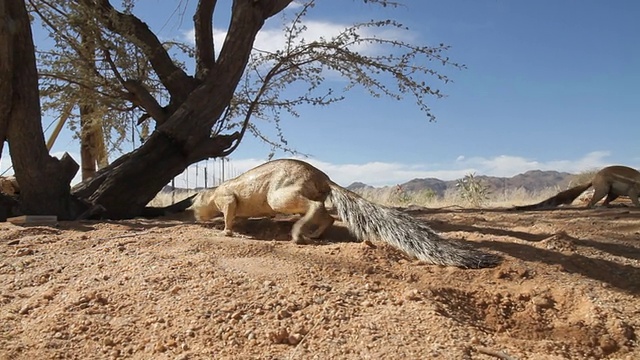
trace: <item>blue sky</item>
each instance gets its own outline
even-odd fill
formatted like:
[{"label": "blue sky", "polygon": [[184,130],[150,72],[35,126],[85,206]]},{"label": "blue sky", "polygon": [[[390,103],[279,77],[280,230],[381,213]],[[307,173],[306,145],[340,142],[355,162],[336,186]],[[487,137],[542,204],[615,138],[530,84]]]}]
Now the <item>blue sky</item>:
[{"label": "blue sky", "polygon": [[[326,34],[357,21],[393,18],[408,26],[410,31],[393,35],[418,44],[445,44],[453,46],[448,54],[453,60],[466,65],[465,71],[447,67],[444,71],[454,82],[446,85],[436,84],[448,97],[441,99],[432,98],[429,103],[438,121],[429,122],[410,97],[400,101],[372,98],[359,88],[349,92],[345,101],[330,107],[302,109],[300,118],[283,118],[282,127],[291,147],[312,156],[309,160],[344,186],[356,180],[375,185],[390,185],[421,177],[435,177],[447,180],[459,178],[470,172],[484,175],[509,176],[536,169],[576,172],[620,163],[640,169],[640,146],[636,143],[640,132],[640,2],[633,0],[606,1],[580,0],[551,1],[489,0],[405,1],[405,6],[395,9],[367,5],[360,0],[323,0],[309,13],[310,37]],[[134,11],[165,39],[189,40],[192,14],[188,9],[182,19],[166,1],[140,0]],[[235,174],[265,161],[271,147],[248,137],[231,157]],[[282,20],[277,16],[269,20],[256,44],[262,46],[277,44]],[[78,152],[78,146],[66,131],[53,150],[55,154],[63,151]],[[223,36],[225,18],[219,17],[214,25]],[[43,41],[44,35],[34,28],[36,43]],[[217,1],[221,10],[229,7],[230,1]],[[3,154],[2,169],[8,162]],[[291,157],[278,152],[275,157]],[[195,6],[196,1],[189,1],[188,7]],[[44,118],[45,127],[52,120]],[[332,79],[339,86],[341,79]],[[192,173],[190,185],[196,180]]]}]

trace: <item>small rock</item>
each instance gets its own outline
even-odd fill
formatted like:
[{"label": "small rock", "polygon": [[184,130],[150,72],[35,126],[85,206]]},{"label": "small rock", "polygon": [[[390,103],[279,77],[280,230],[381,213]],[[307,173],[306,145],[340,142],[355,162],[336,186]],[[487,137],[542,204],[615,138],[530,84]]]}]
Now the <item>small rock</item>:
[{"label": "small rock", "polygon": [[277,314],[278,319],[280,320],[291,317],[291,313],[286,310],[280,310]]},{"label": "small rock", "polygon": [[537,296],[532,299],[533,304],[541,308],[551,308],[555,305],[553,299],[547,296]]},{"label": "small rock", "polygon": [[619,346],[616,341],[609,336],[605,336],[600,339],[599,344],[600,347],[605,354],[609,354],[618,350]]},{"label": "small rock", "polygon": [[405,291],[404,298],[407,300],[413,301],[417,301],[421,299],[422,297],[420,293],[417,289],[413,289],[406,292]]},{"label": "small rock", "polygon": [[157,343],[154,348],[155,352],[165,352],[167,349],[165,345],[161,343]]},{"label": "small rock", "polygon": [[21,248],[16,250],[15,255],[16,256],[20,257],[23,256],[33,255],[34,253],[35,252],[31,249],[27,248]]},{"label": "small rock", "polygon": [[287,340],[290,345],[297,345],[302,339],[302,335],[297,333],[289,336]]},{"label": "small rock", "polygon": [[235,320],[239,320],[241,319],[243,314],[242,311],[238,311],[234,313],[231,316],[231,318]]},{"label": "small rock", "polygon": [[34,307],[30,306],[32,305],[26,304],[21,307],[21,309],[17,312],[21,315],[29,314],[27,313]]},{"label": "small rock", "polygon": [[287,329],[283,327],[275,331],[271,331],[268,335],[269,338],[273,343],[278,344],[282,344],[286,342],[284,341],[288,341],[289,335]]},{"label": "small rock", "polygon": [[42,297],[47,300],[51,300],[55,297],[56,293],[55,292],[53,289],[50,289],[42,293]]}]

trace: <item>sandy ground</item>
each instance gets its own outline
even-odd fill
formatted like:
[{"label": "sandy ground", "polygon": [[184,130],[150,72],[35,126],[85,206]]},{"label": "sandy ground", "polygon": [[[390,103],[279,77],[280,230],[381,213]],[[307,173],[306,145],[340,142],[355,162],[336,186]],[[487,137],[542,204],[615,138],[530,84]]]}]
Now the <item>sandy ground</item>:
[{"label": "sandy ground", "polygon": [[56,227],[38,226],[22,227],[0,222],[0,359],[493,359],[640,359],[640,210],[618,207],[592,210],[573,209],[517,213],[501,210],[406,210],[449,238],[465,239],[478,248],[504,256],[504,263],[493,269],[472,270],[426,265],[408,259],[391,247],[378,243],[376,248],[357,243],[338,222],[326,236],[326,242],[300,246],[287,241],[292,219],[249,219],[239,226],[240,234],[234,238],[220,236],[221,225],[172,219],[111,222],[62,222]]}]

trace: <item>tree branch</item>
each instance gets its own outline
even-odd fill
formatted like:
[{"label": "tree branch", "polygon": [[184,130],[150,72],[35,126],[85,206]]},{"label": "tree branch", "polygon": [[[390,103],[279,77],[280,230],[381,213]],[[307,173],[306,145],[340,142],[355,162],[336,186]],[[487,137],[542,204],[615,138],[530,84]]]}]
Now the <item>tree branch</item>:
[{"label": "tree branch", "polygon": [[166,121],[167,115],[164,110],[150,93],[143,85],[140,81],[134,80],[125,80],[121,75],[111,57],[109,50],[101,44],[102,49],[106,60],[110,66],[113,73],[117,80],[129,91],[131,96],[127,98],[137,106],[142,108],[160,124]]},{"label": "tree branch", "polygon": [[237,131],[229,135],[218,135],[204,140],[190,153],[187,160],[191,163],[214,157],[222,157],[226,156],[231,152],[225,151],[231,147],[234,141],[239,141]]},{"label": "tree branch", "polygon": [[179,67],[174,63],[160,41],[144,22],[132,14],[125,14],[114,9],[108,0],[78,0],[86,6],[95,8],[97,11],[97,18],[109,30],[115,32],[137,44],[141,50],[145,53],[159,78],[172,96],[181,103],[197,85],[197,81],[188,75]]},{"label": "tree branch", "polygon": [[261,0],[260,4],[263,10],[264,18],[266,19],[278,13],[286,8],[293,0]]},{"label": "tree branch", "polygon": [[194,16],[195,38],[196,50],[196,72],[195,77],[198,79],[203,79],[208,71],[215,65],[214,53],[213,30],[212,25],[213,17],[213,13],[217,0],[200,0],[198,4],[196,12]]},{"label": "tree branch", "polygon": [[225,151],[225,156],[227,156],[233,152],[239,145],[245,134],[250,122],[250,120],[254,112],[257,108],[260,103],[259,102],[264,93],[265,93],[270,85],[270,80],[274,77],[280,72],[286,70],[282,70],[283,63],[277,63],[268,73],[264,79],[262,85],[256,94],[254,98],[250,103],[246,112],[240,132],[236,134],[238,134],[238,138],[236,142],[232,147]]},{"label": "tree branch", "polygon": [[60,74],[52,73],[42,72],[38,74],[42,78],[47,78],[64,81],[70,84],[76,85],[88,91],[96,92],[98,94],[107,98],[114,99],[118,99],[122,98],[129,101],[134,101],[132,94],[122,91],[114,91],[115,94],[110,94],[106,92],[96,89],[98,87],[93,84],[88,84],[77,80],[76,81],[77,77],[66,77]]},{"label": "tree branch", "polygon": [[165,111],[156,100],[143,85],[141,82],[133,80],[125,80],[123,85],[134,97],[133,102],[145,110],[157,123],[159,125],[165,122],[168,117]]},{"label": "tree branch", "polygon": [[[205,135],[208,138],[214,125],[232,100],[234,92],[241,78],[251,53],[256,35],[265,22],[265,6],[266,0],[234,0],[232,8],[232,16],[226,37],[215,66],[206,76],[201,85],[191,93],[189,100],[180,106],[163,126],[157,129],[173,136],[176,142],[182,143],[185,149],[197,148]],[[189,126],[174,120],[182,118],[186,116],[192,117]],[[211,97],[211,93],[217,95]]]}]

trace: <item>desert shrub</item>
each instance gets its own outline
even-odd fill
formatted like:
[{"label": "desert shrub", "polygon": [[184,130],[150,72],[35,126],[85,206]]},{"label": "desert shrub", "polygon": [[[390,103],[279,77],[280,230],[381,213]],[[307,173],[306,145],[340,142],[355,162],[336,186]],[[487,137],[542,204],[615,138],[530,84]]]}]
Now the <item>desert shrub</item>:
[{"label": "desert shrub", "polygon": [[481,207],[489,198],[490,192],[488,186],[482,183],[482,181],[475,177],[475,173],[469,173],[463,178],[457,180],[456,187],[457,188],[459,197],[465,202],[474,207]]},{"label": "desert shrub", "polygon": [[432,189],[431,188],[427,188],[414,193],[412,203],[420,205],[426,205],[432,203],[435,199],[436,201],[437,196],[436,192]]},{"label": "desert shrub", "polygon": [[404,206],[408,205],[411,201],[411,197],[409,193],[400,185],[396,185],[391,193],[389,197],[389,203],[395,205]]}]

